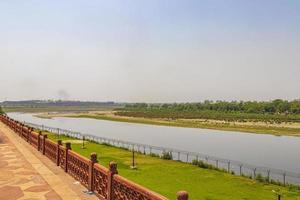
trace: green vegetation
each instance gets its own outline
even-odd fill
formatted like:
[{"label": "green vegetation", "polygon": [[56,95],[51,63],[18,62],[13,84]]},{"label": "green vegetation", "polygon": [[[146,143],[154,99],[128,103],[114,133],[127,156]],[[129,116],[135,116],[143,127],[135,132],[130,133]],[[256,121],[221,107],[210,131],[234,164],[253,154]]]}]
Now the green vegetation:
[{"label": "green vegetation", "polygon": [[60,106],[42,107],[27,107],[23,106],[25,107],[3,107],[3,110],[6,112],[18,112],[33,113],[52,112],[76,112],[95,111],[99,111],[112,110],[116,108],[117,107],[100,107],[102,106],[94,107],[90,107],[72,106]]},{"label": "green vegetation", "polygon": [[[176,161],[160,159],[157,155],[149,156],[137,153],[136,158],[137,169],[133,170],[131,168],[132,153],[125,149],[113,147],[108,145],[91,142],[86,142],[84,150],[82,146],[81,142],[76,142],[74,138],[69,138],[61,135],[59,139],[73,141],[72,149],[82,155],[88,158],[92,152],[98,153],[98,159],[100,164],[107,166],[110,161],[114,161],[118,163],[118,168],[119,174],[135,182],[161,194],[171,199],[175,199],[176,192],[180,190],[187,190],[190,195],[190,199],[195,200],[238,200],[243,199],[254,200],[274,200],[276,197],[272,190],[280,191],[283,195],[283,200],[299,200],[300,192],[298,188],[284,187],[250,179],[233,175],[212,169],[209,166],[205,167],[200,166],[204,164],[199,163],[195,166],[191,164],[187,164]],[[58,140],[56,135],[48,133],[48,137],[53,140]]]},{"label": "green vegetation", "polygon": [[39,112],[75,112],[90,111],[94,111],[111,110],[123,107],[121,106],[123,105],[112,102],[92,102],[72,101],[68,101],[56,100],[58,101],[48,100],[45,101],[41,100],[32,100],[28,101],[6,101],[1,103],[1,104],[3,108],[6,112],[32,112],[30,113]]},{"label": "green vegetation", "polygon": [[4,113],[1,106],[0,107],[0,114],[3,114]]},{"label": "green vegetation", "polygon": [[240,102],[235,101],[231,102],[220,101],[214,102],[210,101],[206,101],[202,103],[160,104],[147,104],[143,103],[131,104],[127,104],[124,109],[122,109],[116,114],[123,116],[141,117],[150,118],[158,118],[181,119],[210,119],[214,120],[237,121],[241,122],[252,121],[256,122],[261,121],[274,123],[289,122],[300,122],[300,100],[286,101],[278,99],[270,102],[258,102],[254,101]]}]

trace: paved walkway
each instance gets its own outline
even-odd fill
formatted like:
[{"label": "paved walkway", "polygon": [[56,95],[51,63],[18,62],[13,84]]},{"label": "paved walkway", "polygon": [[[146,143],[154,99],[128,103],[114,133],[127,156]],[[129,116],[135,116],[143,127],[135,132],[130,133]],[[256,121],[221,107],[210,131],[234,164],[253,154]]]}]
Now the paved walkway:
[{"label": "paved walkway", "polygon": [[70,200],[75,200],[80,199],[89,200],[98,199],[93,195],[88,195],[84,193],[86,189],[48,159],[23,140],[0,121],[0,200],[16,200],[14,199],[23,200],[44,200],[42,199],[51,200],[59,200],[63,199]]}]

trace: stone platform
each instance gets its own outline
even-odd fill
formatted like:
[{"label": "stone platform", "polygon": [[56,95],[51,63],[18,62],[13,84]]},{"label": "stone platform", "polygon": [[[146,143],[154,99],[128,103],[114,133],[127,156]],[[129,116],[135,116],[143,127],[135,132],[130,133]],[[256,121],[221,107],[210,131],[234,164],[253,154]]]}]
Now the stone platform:
[{"label": "stone platform", "polygon": [[0,200],[44,200],[42,199],[51,200],[58,200],[62,199],[73,200],[81,199],[88,200],[99,199],[94,195],[88,195],[83,192],[87,190],[53,163],[27,143],[24,141],[5,125],[0,121]]}]

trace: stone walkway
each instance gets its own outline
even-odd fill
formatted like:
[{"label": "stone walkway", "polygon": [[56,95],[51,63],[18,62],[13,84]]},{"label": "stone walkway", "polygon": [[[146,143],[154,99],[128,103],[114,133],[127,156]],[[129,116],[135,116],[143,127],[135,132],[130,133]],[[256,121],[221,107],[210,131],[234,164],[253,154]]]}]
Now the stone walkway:
[{"label": "stone walkway", "polygon": [[0,121],[0,200],[16,200],[14,199],[23,200],[44,200],[42,199],[51,200],[69,199],[68,200],[84,199],[88,200],[93,199],[98,199],[93,195],[88,195],[84,193],[87,190],[71,177],[35,149],[24,141]]}]

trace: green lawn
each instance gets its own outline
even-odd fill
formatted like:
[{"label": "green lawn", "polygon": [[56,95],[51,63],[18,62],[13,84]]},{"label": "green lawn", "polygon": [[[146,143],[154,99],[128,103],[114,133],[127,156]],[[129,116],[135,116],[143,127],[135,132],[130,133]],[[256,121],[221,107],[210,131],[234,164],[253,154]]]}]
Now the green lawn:
[{"label": "green lawn", "polygon": [[[83,144],[77,143],[72,143],[72,150],[73,150],[84,156],[89,157],[92,152],[97,152],[99,163],[107,167],[110,161],[114,161],[118,163],[118,168],[119,174],[129,179],[163,195],[171,199],[175,199],[176,191],[183,190],[189,191],[190,199],[195,200],[249,200],[273,200],[278,199],[272,191],[273,190],[280,190],[283,195],[283,200],[300,200],[300,191],[291,191],[286,187],[282,187],[274,185],[266,185],[247,178],[236,176],[226,173],[213,170],[203,169],[189,164],[181,163],[176,161],[164,160],[158,158],[137,154],[136,159],[138,168],[134,170],[130,168],[131,163],[132,153],[126,150],[97,143],[87,142],[85,150],[81,148]],[[53,140],[57,140],[57,137],[48,133],[48,137]],[[74,140],[74,139],[60,136],[60,139],[65,140]]]}]

